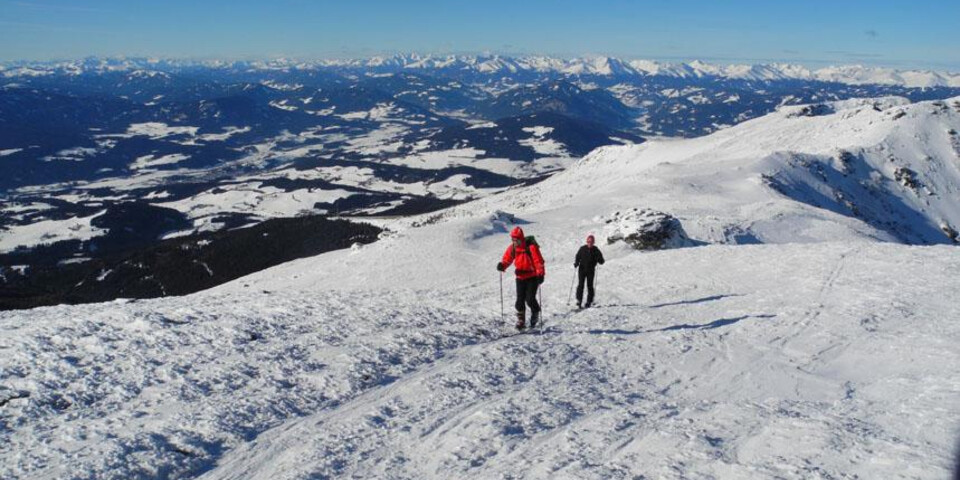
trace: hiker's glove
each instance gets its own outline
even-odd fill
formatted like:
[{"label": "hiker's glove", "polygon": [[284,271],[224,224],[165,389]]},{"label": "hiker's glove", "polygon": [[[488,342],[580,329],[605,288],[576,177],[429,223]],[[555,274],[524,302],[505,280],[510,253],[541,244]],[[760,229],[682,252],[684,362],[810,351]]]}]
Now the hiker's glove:
[{"label": "hiker's glove", "polygon": [[498,262],[497,265],[497,270],[501,272],[505,271],[506,267],[502,262]]}]

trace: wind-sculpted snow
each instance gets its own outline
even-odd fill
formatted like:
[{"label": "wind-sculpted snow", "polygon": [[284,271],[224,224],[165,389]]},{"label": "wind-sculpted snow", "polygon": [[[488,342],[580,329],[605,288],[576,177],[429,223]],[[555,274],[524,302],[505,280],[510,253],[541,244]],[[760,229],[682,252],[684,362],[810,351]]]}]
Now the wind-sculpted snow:
[{"label": "wind-sculpted snow", "polygon": [[[732,478],[943,477],[960,417],[950,406],[960,385],[956,347],[959,285],[952,275],[960,266],[960,253],[947,247],[917,249],[883,244],[822,244],[818,245],[709,247],[641,254],[613,250],[599,277],[600,306],[572,315],[565,306],[565,276],[558,272],[545,288],[546,332],[501,339],[495,277],[474,270],[440,288],[405,288],[369,281],[371,288],[328,291],[335,278],[316,278],[313,288],[263,291],[257,278],[191,297],[89,306],[48,308],[1,316],[3,388],[29,394],[2,407],[1,477],[39,478],[237,478],[546,478],[555,476],[585,478]],[[422,273],[429,277],[443,271],[428,265]],[[402,237],[392,247],[406,248]]]},{"label": "wind-sculpted snow", "polygon": [[[75,308],[56,307],[3,317],[3,356],[0,383],[6,389],[30,394],[27,398],[10,400],[2,412],[3,441],[0,477],[61,478],[184,478],[206,471],[226,450],[250,440],[285,419],[338,406],[365,390],[389,383],[444,354],[445,350],[484,340],[486,336],[446,321],[455,313],[434,307],[416,306],[382,294],[330,294],[257,291],[242,295],[212,295],[198,304],[190,297],[164,304],[151,301],[125,302]],[[76,462],[63,463],[57,456],[79,448],[82,452]]]}]

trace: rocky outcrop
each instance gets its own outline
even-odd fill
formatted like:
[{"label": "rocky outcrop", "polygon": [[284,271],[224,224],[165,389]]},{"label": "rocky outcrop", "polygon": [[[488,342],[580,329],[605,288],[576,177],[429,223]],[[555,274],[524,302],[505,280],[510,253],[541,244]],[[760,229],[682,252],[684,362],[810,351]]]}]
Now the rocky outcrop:
[{"label": "rocky outcrop", "polygon": [[656,250],[689,246],[694,244],[685,232],[679,220],[675,217],[667,213],[646,209],[634,208],[630,210],[615,213],[606,220],[607,225],[605,229],[608,244],[623,242],[638,250]]}]

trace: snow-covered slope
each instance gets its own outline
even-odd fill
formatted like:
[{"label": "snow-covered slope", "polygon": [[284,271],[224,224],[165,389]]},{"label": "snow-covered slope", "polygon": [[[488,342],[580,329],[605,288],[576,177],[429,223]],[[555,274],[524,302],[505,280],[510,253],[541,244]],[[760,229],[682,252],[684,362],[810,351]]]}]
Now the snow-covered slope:
[{"label": "snow-covered slope", "polygon": [[[921,227],[940,217],[956,223],[955,155],[947,128],[957,128],[958,101],[906,105],[894,98],[783,111],[701,139],[600,149],[569,170],[543,182],[420,218],[384,221],[394,232],[373,245],[291,262],[188,297],[0,313],[0,477],[51,478],[807,478],[944,478],[960,422],[956,400],[960,385],[958,249],[952,246],[909,246],[894,242],[900,233],[857,216],[814,206],[811,190],[837,183],[828,167],[840,148],[860,159],[845,179],[868,167],[882,176],[868,193],[856,192],[860,212],[896,197],[914,213],[899,224]],[[587,232],[604,237],[607,218],[635,206],[676,214],[691,238],[701,242],[763,241],[766,245],[710,245],[648,253],[601,243],[608,261],[599,271],[597,308],[572,313],[567,305],[574,252]],[[513,221],[537,236],[545,252],[548,273],[543,293],[547,324],[544,334],[503,337],[510,327],[500,316],[498,261]],[[901,161],[937,193],[926,198],[885,178]],[[503,283],[508,315],[513,284],[508,275]],[[827,181],[810,179],[823,164]],[[896,159],[880,161],[877,152],[893,152]]]},{"label": "snow-covered slope", "polygon": [[697,240],[713,243],[778,243],[867,239],[923,244],[954,242],[960,218],[960,99],[910,104],[898,97],[783,108],[775,113],[698,139],[650,141],[641,145],[606,147],[596,150],[568,170],[534,186],[476,202],[445,214],[453,218],[460,212],[481,212],[565,209],[570,217],[585,219],[584,228],[598,228],[614,212],[635,207],[652,208],[678,216],[689,234]]}]

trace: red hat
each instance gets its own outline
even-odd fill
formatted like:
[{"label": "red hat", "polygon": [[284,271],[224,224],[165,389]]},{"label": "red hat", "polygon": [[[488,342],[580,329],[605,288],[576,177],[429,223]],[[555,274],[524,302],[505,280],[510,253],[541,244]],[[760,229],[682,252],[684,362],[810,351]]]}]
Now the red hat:
[{"label": "red hat", "polygon": [[522,229],[518,226],[511,231],[510,236],[513,239],[523,239],[524,237],[524,233]]},{"label": "red hat", "polygon": [[588,241],[595,241],[595,238],[593,234],[589,234],[586,239]]}]

